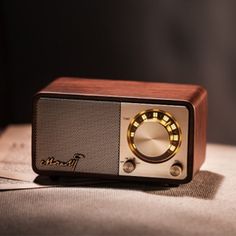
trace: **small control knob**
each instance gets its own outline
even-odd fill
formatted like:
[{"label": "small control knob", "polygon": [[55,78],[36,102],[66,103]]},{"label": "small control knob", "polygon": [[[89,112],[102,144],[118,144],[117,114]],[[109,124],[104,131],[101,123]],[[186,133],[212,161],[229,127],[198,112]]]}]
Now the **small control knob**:
[{"label": "small control knob", "polygon": [[123,168],[124,172],[129,173],[133,172],[136,167],[135,161],[133,160],[128,160],[124,163]]},{"label": "small control knob", "polygon": [[181,175],[183,169],[181,164],[177,163],[178,164],[173,164],[170,169],[170,174],[175,177],[177,177]]}]

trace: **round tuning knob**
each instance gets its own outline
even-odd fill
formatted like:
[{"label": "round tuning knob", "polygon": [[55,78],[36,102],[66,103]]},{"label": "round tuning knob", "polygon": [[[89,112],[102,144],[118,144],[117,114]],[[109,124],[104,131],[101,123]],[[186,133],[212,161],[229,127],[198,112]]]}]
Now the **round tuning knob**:
[{"label": "round tuning knob", "polygon": [[128,135],[127,135],[129,147],[134,154],[141,159],[147,162],[156,163],[163,162],[169,159],[175,155],[181,143],[181,132],[178,124],[175,120],[169,113],[156,109],[151,109],[137,114],[131,122],[128,128]]}]

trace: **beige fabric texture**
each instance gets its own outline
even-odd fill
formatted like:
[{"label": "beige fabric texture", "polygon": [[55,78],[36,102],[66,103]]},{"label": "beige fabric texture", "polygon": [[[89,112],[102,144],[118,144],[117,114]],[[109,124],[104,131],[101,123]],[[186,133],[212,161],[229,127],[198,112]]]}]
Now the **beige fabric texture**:
[{"label": "beige fabric texture", "polygon": [[103,184],[94,186],[66,187],[26,190],[8,191],[0,192],[0,235],[122,235],[232,235],[236,235],[236,147],[221,145],[209,144],[207,148],[207,156],[206,161],[201,170],[191,183],[175,188],[167,189],[145,184],[127,184],[117,183]]}]

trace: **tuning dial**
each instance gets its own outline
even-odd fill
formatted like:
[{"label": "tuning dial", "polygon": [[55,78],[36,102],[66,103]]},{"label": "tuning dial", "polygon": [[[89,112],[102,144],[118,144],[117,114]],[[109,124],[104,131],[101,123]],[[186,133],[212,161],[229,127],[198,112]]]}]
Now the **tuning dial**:
[{"label": "tuning dial", "polygon": [[123,168],[124,172],[129,173],[133,172],[136,167],[135,161],[133,160],[128,160],[124,163]]},{"label": "tuning dial", "polygon": [[147,162],[156,163],[163,162],[169,159],[175,155],[181,143],[181,131],[177,122],[169,113],[156,109],[151,109],[137,114],[131,122],[128,128],[128,135],[127,135],[129,147],[134,154],[141,159]]}]

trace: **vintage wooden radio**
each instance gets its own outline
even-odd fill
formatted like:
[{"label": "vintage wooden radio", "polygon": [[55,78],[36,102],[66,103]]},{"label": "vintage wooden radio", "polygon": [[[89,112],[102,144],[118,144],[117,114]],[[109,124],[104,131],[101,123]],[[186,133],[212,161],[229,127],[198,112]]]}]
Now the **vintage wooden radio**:
[{"label": "vintage wooden radio", "polygon": [[180,184],[189,182],[199,169],[205,159],[206,139],[207,94],[205,89],[197,85],[188,85],[148,82],[139,82],[74,78],[58,78],[34,97],[33,110],[32,155],[32,163],[34,171],[41,175],[58,176],[88,176],[98,178],[107,178],[125,180],[155,181],[166,184]]}]

